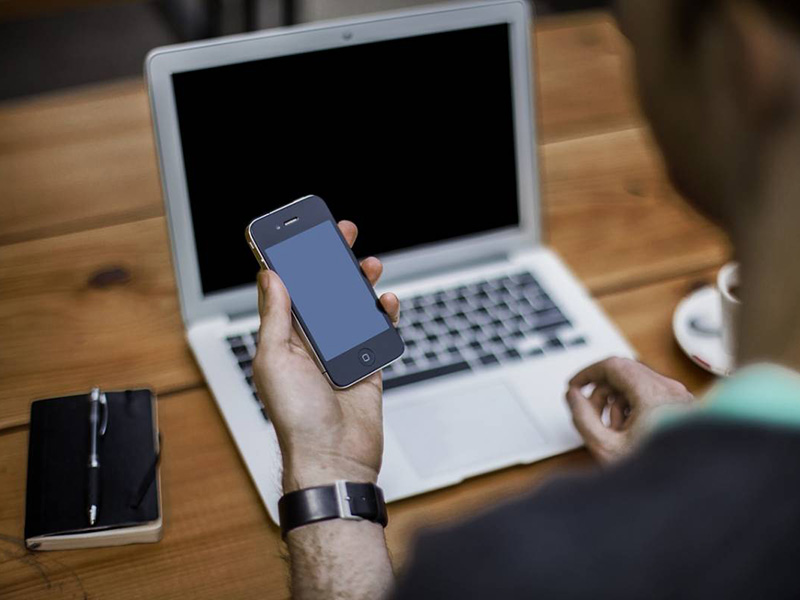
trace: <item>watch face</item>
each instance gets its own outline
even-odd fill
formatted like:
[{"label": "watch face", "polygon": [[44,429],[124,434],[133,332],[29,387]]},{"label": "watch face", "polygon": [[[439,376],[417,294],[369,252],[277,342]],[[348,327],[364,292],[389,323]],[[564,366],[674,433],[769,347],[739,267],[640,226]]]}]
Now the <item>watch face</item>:
[{"label": "watch face", "polygon": [[379,523],[385,527],[389,522],[383,492],[378,486],[370,483],[356,483],[339,480],[332,485],[298,490],[284,495],[279,502],[279,516],[283,539],[285,539],[289,531],[299,527],[321,521],[339,518],[369,521]]}]

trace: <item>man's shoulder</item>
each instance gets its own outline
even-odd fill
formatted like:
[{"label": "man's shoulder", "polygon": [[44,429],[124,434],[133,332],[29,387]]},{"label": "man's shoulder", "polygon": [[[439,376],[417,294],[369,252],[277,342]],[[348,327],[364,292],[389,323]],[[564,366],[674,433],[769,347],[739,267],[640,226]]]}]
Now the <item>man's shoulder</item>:
[{"label": "man's shoulder", "polygon": [[[796,474],[800,468],[800,431],[700,419],[658,433],[633,457],[607,470],[560,477],[528,496],[519,498],[458,526],[423,536],[414,565],[421,574],[418,580],[433,584],[438,578],[423,573],[430,568],[450,571],[447,585],[465,586],[452,597],[477,598],[491,585],[502,594],[522,597],[527,593],[581,595],[601,590],[627,597],[652,597],[692,588],[699,577],[711,582],[718,573],[722,554],[732,563],[748,557],[736,557],[738,543],[746,551],[760,544],[776,515],[800,522],[800,506],[787,500],[797,497],[800,487]],[[758,524],[752,517],[766,510],[772,514]]]}]

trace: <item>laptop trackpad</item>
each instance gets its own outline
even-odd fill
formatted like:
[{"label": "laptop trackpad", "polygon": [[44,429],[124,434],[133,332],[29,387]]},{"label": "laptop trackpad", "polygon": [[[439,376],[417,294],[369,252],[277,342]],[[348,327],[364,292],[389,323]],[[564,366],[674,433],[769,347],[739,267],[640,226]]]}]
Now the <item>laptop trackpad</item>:
[{"label": "laptop trackpad", "polygon": [[419,475],[425,478],[482,466],[505,460],[511,461],[516,457],[542,446],[545,442],[512,390],[501,382],[473,388],[448,389],[445,396],[436,393],[422,394],[412,402],[400,404],[395,408],[386,407],[390,417],[388,422],[404,453]]}]

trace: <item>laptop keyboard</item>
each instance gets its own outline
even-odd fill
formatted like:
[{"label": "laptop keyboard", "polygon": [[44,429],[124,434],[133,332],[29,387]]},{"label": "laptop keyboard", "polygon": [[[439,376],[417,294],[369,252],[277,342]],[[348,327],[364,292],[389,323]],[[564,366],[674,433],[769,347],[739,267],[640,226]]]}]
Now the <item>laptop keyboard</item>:
[{"label": "laptop keyboard", "polygon": [[[572,324],[531,273],[524,271],[512,274],[402,299],[401,319],[397,327],[407,347],[403,357],[383,370],[385,390],[460,372],[475,371],[561,352],[570,347],[581,346],[587,343],[586,337],[575,331]],[[268,415],[256,392],[252,376],[252,362],[257,342],[257,332],[226,338],[266,419]]]}]

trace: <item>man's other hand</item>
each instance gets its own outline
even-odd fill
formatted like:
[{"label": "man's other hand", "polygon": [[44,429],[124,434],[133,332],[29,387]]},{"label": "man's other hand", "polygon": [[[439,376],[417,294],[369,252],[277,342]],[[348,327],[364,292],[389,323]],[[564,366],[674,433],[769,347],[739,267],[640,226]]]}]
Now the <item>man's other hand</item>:
[{"label": "man's other hand", "polygon": [[[344,390],[335,390],[321,372],[293,325],[289,295],[278,274],[263,270],[258,277],[260,324],[258,349],[254,362],[254,376],[259,394],[275,427],[282,453],[284,466],[283,483],[285,493],[298,489],[331,484],[338,479],[375,483],[380,468],[383,446],[382,411],[382,381],[380,371]],[[361,269],[374,286],[382,272],[382,265],[377,258],[368,258],[361,262]],[[399,314],[399,301],[393,293],[381,295],[381,304],[396,325]],[[349,221],[341,221],[338,226],[351,247],[357,236],[357,227]]]},{"label": "man's other hand", "polygon": [[[648,417],[654,409],[667,404],[685,404],[693,401],[694,397],[680,382],[664,377],[638,362],[621,358],[610,358],[585,368],[571,379],[566,396],[572,415],[574,424],[583,437],[587,447],[598,460],[605,463],[612,462],[629,454],[642,436]],[[608,413],[607,424],[603,422],[603,414]]]}]

